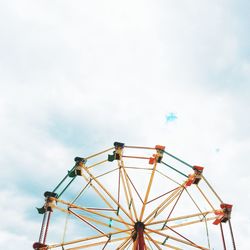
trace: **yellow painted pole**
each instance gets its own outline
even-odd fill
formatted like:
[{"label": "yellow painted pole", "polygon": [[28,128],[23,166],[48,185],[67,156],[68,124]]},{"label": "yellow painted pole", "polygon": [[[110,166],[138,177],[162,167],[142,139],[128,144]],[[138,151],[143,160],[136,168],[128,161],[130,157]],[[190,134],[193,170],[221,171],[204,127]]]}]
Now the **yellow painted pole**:
[{"label": "yellow painted pole", "polygon": [[[112,206],[100,192],[94,185],[95,184],[91,183],[91,186],[95,191],[108,206],[112,209],[114,209]],[[129,224],[125,222],[121,216],[116,214],[118,218],[122,221],[123,221],[124,224]],[[88,182],[89,181],[87,177],[82,173],[82,177]]]},{"label": "yellow painted pole", "polygon": [[137,221],[138,221],[138,217],[135,206],[134,201],[134,200],[130,186],[130,185],[127,174],[126,170],[125,170],[123,161],[121,161],[121,166],[123,173],[125,177],[125,180],[127,185],[130,198],[132,202],[132,206],[133,210],[136,220]]},{"label": "yellow painted pole", "polygon": [[[88,248],[96,246],[104,245],[107,241],[102,241],[100,242],[92,243],[84,245],[71,248],[66,249],[68,250],[77,250],[81,249]],[[127,238],[128,237],[124,237],[122,238],[112,239],[108,242],[112,243],[110,242],[115,242],[123,240]]]},{"label": "yellow painted pole", "polygon": [[142,221],[143,216],[145,211],[146,204],[148,200],[149,195],[153,181],[157,165],[157,161],[155,161],[153,169],[151,174],[149,183],[147,189],[143,203],[139,220]]},{"label": "yellow painted pole", "polygon": [[155,245],[158,250],[162,250],[162,249],[154,239],[145,231],[144,232],[150,241]]},{"label": "yellow painted pole", "polygon": [[99,182],[93,174],[91,174],[91,173],[84,165],[83,167],[86,172],[87,172],[91,179],[95,181],[100,188],[105,192],[116,205],[120,207],[120,208],[127,216],[131,221],[131,222],[135,223],[131,217],[123,207],[123,206],[120,205],[117,201],[105,187]]},{"label": "yellow painted pole", "polygon": [[[122,170],[119,171],[121,171],[120,175],[121,173],[121,178],[124,191],[127,204],[128,209],[130,205],[130,201],[131,197],[129,197],[129,196],[126,184],[125,183],[125,178]],[[131,210],[129,209],[130,216],[133,218],[133,216]]]},{"label": "yellow painted pole", "polygon": [[205,181],[208,186],[212,191],[218,199],[222,205],[223,202],[221,198],[219,196],[215,191],[208,181],[207,180],[202,174],[201,176],[204,181]]},{"label": "yellow painted pole", "polygon": [[114,150],[114,147],[110,147],[112,148],[107,149],[95,154],[89,156],[84,158],[85,159],[87,160],[102,154],[107,152],[111,150]]},{"label": "yellow painted pole", "polygon": [[[60,203],[62,203],[69,206],[71,208],[73,208],[85,211],[93,214],[98,215],[105,218],[110,219],[111,219],[118,222],[128,226],[132,226],[134,225],[129,223],[122,220],[118,219],[114,217],[105,215],[99,212],[95,211],[91,209],[86,208],[73,204],[70,203],[65,201],[54,198],[52,198],[56,201]],[[65,210],[68,214],[68,211],[64,209],[61,210]],[[59,209],[61,209],[60,207]]]},{"label": "yellow painted pole", "polygon": [[[189,222],[176,225],[171,226],[171,228],[176,228],[185,226],[193,224],[195,224],[203,222],[203,220],[201,219],[199,220],[197,220]],[[205,219],[208,221],[213,220],[214,220],[218,217],[216,216],[214,216],[210,218]],[[166,228],[162,230],[166,230],[169,228]]]},{"label": "yellow painted pole", "polygon": [[[174,221],[186,219],[200,216],[207,216],[209,214],[214,214],[214,211],[204,211],[206,212],[192,214],[188,215],[180,216],[172,218],[169,218],[168,220],[169,222]],[[164,223],[166,221],[164,220],[160,220],[158,221],[154,221],[150,223],[145,224],[148,226]]]},{"label": "yellow painted pole", "polygon": [[168,202],[171,198],[176,196],[176,194],[177,196],[179,191],[180,193],[180,189],[181,187],[177,189],[172,192],[161,204],[157,207],[145,218],[143,222],[144,222],[145,225],[146,223],[151,217],[155,215],[156,212]]},{"label": "yellow painted pole", "polygon": [[209,200],[201,189],[197,184],[196,186],[197,188],[205,199],[213,210],[215,211],[215,209]]},{"label": "yellow painted pole", "polygon": [[147,229],[147,231],[160,235],[164,237],[167,237],[172,240],[188,245],[196,248],[206,250],[210,250],[206,248],[198,245],[194,243],[188,242],[190,241],[180,239],[176,237],[169,235],[168,235],[157,230],[149,229]]},{"label": "yellow painted pole", "polygon": [[[179,250],[184,250],[182,248],[176,247],[168,244],[164,244],[164,246],[170,248],[170,249]],[[161,242],[157,240],[153,239],[153,241],[157,244],[162,245],[162,242]]]},{"label": "yellow painted pole", "polygon": [[50,249],[64,246],[69,245],[75,244],[77,243],[81,243],[87,241],[93,240],[105,237],[109,237],[110,235],[114,235],[122,233],[126,233],[130,230],[122,230],[124,231],[115,232],[111,232],[106,234],[98,235],[93,236],[79,239],[75,240],[62,243],[58,244],[54,244],[49,246]]},{"label": "yellow painted pole", "polygon": [[90,169],[94,167],[104,163],[108,161],[109,160],[105,160],[101,161],[92,165],[91,165],[86,168]]}]

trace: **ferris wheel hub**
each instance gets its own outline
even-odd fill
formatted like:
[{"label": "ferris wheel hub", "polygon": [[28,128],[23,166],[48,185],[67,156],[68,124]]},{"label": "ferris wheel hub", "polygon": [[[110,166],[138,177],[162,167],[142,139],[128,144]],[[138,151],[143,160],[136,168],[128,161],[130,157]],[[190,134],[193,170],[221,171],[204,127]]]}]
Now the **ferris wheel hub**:
[{"label": "ferris wheel hub", "polygon": [[134,227],[136,231],[137,232],[141,230],[144,231],[145,227],[144,223],[139,221],[137,221],[134,226]]}]

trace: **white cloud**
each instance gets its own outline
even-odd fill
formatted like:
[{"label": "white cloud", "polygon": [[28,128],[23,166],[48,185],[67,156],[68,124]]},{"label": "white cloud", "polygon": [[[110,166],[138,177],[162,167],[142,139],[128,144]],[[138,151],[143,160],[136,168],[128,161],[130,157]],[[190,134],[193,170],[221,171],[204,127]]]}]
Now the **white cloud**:
[{"label": "white cloud", "polygon": [[29,249],[33,246],[32,245],[29,238],[28,240],[28,237],[23,235],[21,236],[17,234],[13,234],[9,232],[5,231],[0,231],[1,232],[1,236],[0,243],[1,248],[8,250],[11,250],[17,247],[18,246],[23,248],[24,249]]},{"label": "white cloud", "polygon": [[[23,198],[30,194],[38,196],[62,177],[71,166],[75,155],[86,155],[111,145],[117,139],[126,143],[147,145],[164,144],[172,152],[193,164],[203,165],[210,180],[225,198],[235,203],[235,218],[239,218],[240,211],[244,210],[244,216],[234,222],[239,237],[241,230],[240,221],[247,220],[247,212],[244,205],[249,197],[243,194],[250,177],[247,173],[249,140],[249,58],[243,53],[247,47],[244,34],[248,18],[241,19],[235,4],[226,1],[176,2],[130,1],[123,2],[113,1],[70,2],[64,1],[23,2],[10,1],[1,4],[0,11],[1,20],[0,31],[0,123],[2,176],[6,177],[1,182],[9,188],[24,189],[23,193],[14,191]],[[174,124],[166,124],[165,115],[170,112],[176,112],[178,119]],[[7,239],[18,239],[11,229],[4,229],[1,234]],[[18,240],[23,242],[23,249],[28,249],[27,237],[24,235]],[[23,218],[19,218],[28,208],[19,211],[18,227],[22,228]],[[243,250],[246,243],[242,238],[238,244]],[[38,193],[32,192],[33,187],[39,189]],[[250,230],[244,230],[247,239]],[[22,200],[16,200],[17,204],[21,204]],[[25,231],[30,239],[30,233]]]}]

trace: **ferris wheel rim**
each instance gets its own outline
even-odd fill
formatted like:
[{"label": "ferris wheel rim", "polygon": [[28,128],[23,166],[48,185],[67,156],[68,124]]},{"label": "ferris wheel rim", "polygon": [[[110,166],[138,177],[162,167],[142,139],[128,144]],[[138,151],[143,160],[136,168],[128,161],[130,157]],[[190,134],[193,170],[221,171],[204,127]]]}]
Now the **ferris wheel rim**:
[{"label": "ferris wheel rim", "polygon": [[[110,239],[113,235],[131,232],[129,236],[121,238],[122,243],[118,249],[124,249],[132,244],[134,249],[139,250],[150,249],[145,242],[151,242],[156,248],[161,249],[161,246],[166,246],[173,249],[182,249],[165,243],[169,239],[180,242],[199,249],[209,249],[199,245],[177,232],[174,228],[166,225],[170,218],[170,216],[184,191],[188,193],[187,188],[194,183],[212,209],[198,214],[204,216],[205,221],[213,220],[222,227],[221,223],[225,221],[225,215],[228,216],[229,224],[231,228],[230,218],[232,205],[223,203],[222,200],[212,187],[203,174],[203,167],[197,166],[193,166],[166,151],[164,146],[158,145],[154,147],[134,146],[127,146],[123,143],[115,142],[113,147],[109,148],[97,153],[84,158],[80,157],[75,158],[76,164],[50,194],[45,195],[46,202],[43,208],[45,209],[44,220],[46,220],[46,214],[50,218],[53,208],[75,216],[109,239],[99,244],[104,244],[103,249],[109,244],[120,239]],[[162,203],[156,208],[144,219],[145,210],[148,204],[162,197],[157,197],[152,200],[148,200],[155,174],[158,172],[157,165],[161,163],[187,178],[182,184],[175,182],[179,185],[174,189],[169,191],[170,195],[168,198],[174,205],[167,218],[163,223],[162,231],[165,227],[179,236],[181,240],[171,235],[160,232],[149,227],[159,222],[153,220],[168,206],[164,208],[166,201]],[[59,199],[61,196],[78,175],[80,174],[87,183],[83,189],[90,187],[101,197],[109,208],[86,208],[80,207],[74,204],[77,198],[72,203]],[[92,169],[101,164],[116,160],[118,162],[118,168],[109,171],[107,174],[117,171],[119,172],[119,181],[118,190],[123,184],[123,189],[126,190],[126,198],[127,204],[130,196],[130,201],[127,205],[132,209],[127,210],[119,201],[120,190],[116,199],[98,179],[104,175],[94,176],[91,172]],[[144,199],[139,195],[126,170],[123,159],[130,158],[144,160],[148,160],[153,167],[147,170],[152,171],[149,182],[146,188]],[[89,213],[108,218],[113,221],[123,224],[127,229],[106,233],[93,226],[89,221],[94,221],[90,217],[79,215],[71,209],[79,209]],[[33,249],[50,249],[58,247],[63,247],[80,240],[68,242],[64,242],[52,245],[46,245],[45,243],[48,230],[49,220],[47,220],[47,225],[43,222],[38,242]],[[202,178],[215,196],[221,202],[221,209],[215,209],[201,189],[197,185]],[[187,175],[163,161],[164,153],[192,169],[195,173]],[[136,156],[123,155],[123,149],[133,149],[156,150],[152,157]],[[108,159],[103,160],[89,166],[85,165],[87,161],[113,150],[113,155],[108,155]],[[132,195],[132,188],[136,192],[142,202],[142,207],[138,215],[135,205]],[[117,205],[117,210],[99,193],[98,187]],[[109,209],[116,214],[117,218],[112,216],[106,216],[99,212],[95,211],[99,209],[101,211]],[[59,195],[56,192],[68,177],[72,178]],[[157,234],[166,238],[162,243],[153,239],[152,234]],[[96,243],[91,244],[68,249],[80,249],[99,245]],[[60,209],[55,203],[62,203],[68,206],[67,210]],[[119,210],[125,215],[128,222],[119,215]],[[182,217],[184,219],[193,217],[190,214]],[[205,217],[212,213],[214,216],[210,218]],[[191,224],[199,223],[201,221],[195,220]],[[133,240],[132,234],[139,235]],[[142,227],[136,228],[138,224],[143,225],[143,231]],[[107,228],[111,228],[110,224],[106,224]],[[175,218],[171,218],[173,222]],[[227,210],[223,209],[225,206]],[[45,232],[41,232],[45,229]],[[232,235],[233,243],[234,239]]]}]

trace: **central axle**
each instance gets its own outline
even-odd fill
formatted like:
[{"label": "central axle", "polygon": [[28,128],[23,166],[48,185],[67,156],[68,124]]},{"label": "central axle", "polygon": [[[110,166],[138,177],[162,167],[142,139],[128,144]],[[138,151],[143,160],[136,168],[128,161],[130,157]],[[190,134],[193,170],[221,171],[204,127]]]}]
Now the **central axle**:
[{"label": "central axle", "polygon": [[145,227],[144,223],[143,223],[139,221],[135,223],[134,227],[135,231],[134,229],[132,237],[134,242],[133,249],[134,250],[146,250],[144,238],[144,231]]}]

